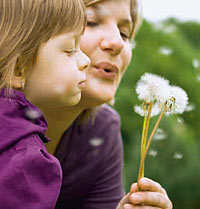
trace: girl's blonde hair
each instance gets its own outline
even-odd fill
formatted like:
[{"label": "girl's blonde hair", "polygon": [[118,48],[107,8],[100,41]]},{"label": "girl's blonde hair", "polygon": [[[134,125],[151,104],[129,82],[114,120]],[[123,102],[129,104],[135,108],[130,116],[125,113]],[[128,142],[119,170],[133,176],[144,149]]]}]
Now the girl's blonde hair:
[{"label": "girl's blonde hair", "polygon": [[86,24],[85,8],[82,0],[0,0],[0,71],[0,88],[5,87],[10,87],[12,77],[15,75],[19,75],[22,70],[25,70],[33,65],[36,59],[38,49],[41,43],[45,42],[55,35],[71,31],[78,31],[83,32]]}]

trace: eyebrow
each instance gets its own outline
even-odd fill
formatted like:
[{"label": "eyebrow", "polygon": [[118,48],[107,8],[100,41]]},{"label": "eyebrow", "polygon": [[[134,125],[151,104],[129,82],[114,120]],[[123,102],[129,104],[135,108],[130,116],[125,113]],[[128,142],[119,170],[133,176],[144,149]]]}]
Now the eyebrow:
[{"label": "eyebrow", "polygon": [[133,24],[132,20],[128,19],[129,18],[125,18],[121,20],[120,23],[124,25],[127,25],[131,27],[133,26]]},{"label": "eyebrow", "polygon": [[[95,4],[90,7],[94,9],[97,11],[97,16],[99,14],[103,16],[106,16],[107,14],[107,12],[104,12],[101,6],[102,5]],[[129,25],[131,28],[133,25],[132,19],[128,18],[124,18],[120,20],[120,23],[124,25]]]}]

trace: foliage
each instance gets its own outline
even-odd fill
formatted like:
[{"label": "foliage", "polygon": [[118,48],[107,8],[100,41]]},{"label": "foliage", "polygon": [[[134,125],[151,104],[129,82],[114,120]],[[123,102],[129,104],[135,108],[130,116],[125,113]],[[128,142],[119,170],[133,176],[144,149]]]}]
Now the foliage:
[{"label": "foliage", "polygon": [[[158,155],[154,156],[149,155],[146,162],[146,176],[158,181],[167,191],[171,200],[173,201],[174,208],[191,209],[195,209],[200,207],[198,196],[198,189],[200,185],[199,177],[198,173],[200,173],[199,155],[200,141],[199,143],[200,133],[199,129],[200,119],[200,98],[199,94],[200,76],[200,67],[193,66],[193,59],[200,59],[200,24],[193,22],[180,22],[174,19],[169,19],[162,23],[162,26],[160,26],[144,21],[136,37],[136,46],[133,52],[133,56],[131,64],[127,72],[122,81],[116,96],[115,108],[120,113],[122,121],[122,134],[124,142],[125,156],[124,174],[125,180],[124,184],[127,191],[129,190],[131,183],[137,181],[137,172],[139,164],[140,139],[141,135],[143,118],[134,113],[133,106],[140,103],[136,98],[135,87],[136,82],[144,72],[154,73],[163,76],[174,84],[179,86],[185,90],[189,96],[189,102],[195,107],[194,110],[187,112],[180,116],[165,117],[161,122],[160,126],[167,135],[165,139],[161,140],[154,140],[151,149],[156,150]],[[173,157],[179,152],[182,156],[180,159]],[[162,52],[161,48],[168,49],[168,54]],[[175,29],[170,31],[165,29],[170,27]]]}]

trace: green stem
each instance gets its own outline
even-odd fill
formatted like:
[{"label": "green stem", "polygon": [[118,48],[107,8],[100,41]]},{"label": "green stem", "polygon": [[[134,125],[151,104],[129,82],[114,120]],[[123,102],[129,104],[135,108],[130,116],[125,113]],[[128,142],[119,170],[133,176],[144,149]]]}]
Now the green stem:
[{"label": "green stem", "polygon": [[[144,150],[145,150],[146,146],[145,147],[146,144],[145,135],[147,120],[147,116],[144,117],[143,127],[142,134],[141,143],[141,147],[140,160],[142,158]],[[143,170],[141,175],[144,175],[144,170]]]},{"label": "green stem", "polygon": [[[147,140],[149,126],[151,115],[153,103],[151,101],[148,106],[148,115],[144,117],[143,128],[142,132],[141,147],[141,161],[144,154],[146,148]],[[141,171],[138,176],[138,180],[143,177],[144,177],[144,163],[141,170]],[[139,191],[139,188],[138,189]]]},{"label": "green stem", "polygon": [[143,127],[142,132],[141,145],[141,158],[142,156],[144,143],[145,132],[146,128],[147,116],[144,116]]},{"label": "green stem", "polygon": [[144,152],[145,151],[147,139],[149,126],[151,115],[153,103],[151,102],[149,103],[148,112],[147,119],[145,128],[144,139],[143,149],[142,152]]},{"label": "green stem", "polygon": [[139,176],[140,178],[143,169],[146,156],[152,140],[153,136],[154,135],[156,130],[157,130],[159,124],[163,116],[166,111],[166,108],[164,108],[164,109],[161,113],[156,123],[150,136],[148,140],[147,145],[143,154],[140,164],[139,172],[138,176],[138,180],[140,179]]}]

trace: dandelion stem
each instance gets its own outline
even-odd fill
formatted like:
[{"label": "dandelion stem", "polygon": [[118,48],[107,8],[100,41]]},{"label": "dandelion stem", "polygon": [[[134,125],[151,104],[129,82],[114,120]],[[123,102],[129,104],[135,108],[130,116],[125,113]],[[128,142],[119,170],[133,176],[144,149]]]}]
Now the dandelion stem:
[{"label": "dandelion stem", "polygon": [[147,145],[141,159],[140,164],[139,172],[138,177],[138,182],[140,178],[141,178],[144,166],[145,159],[149,148],[154,134],[155,134],[155,130],[156,131],[161,120],[163,116],[166,111],[166,108],[164,108],[164,109],[161,113],[156,123],[150,136],[148,140]]},{"label": "dandelion stem", "polygon": [[146,128],[147,116],[144,116],[143,127],[142,132],[141,145],[141,158],[142,156],[144,143],[144,139],[145,133]]},{"label": "dandelion stem", "polygon": [[145,133],[144,138],[144,148],[143,153],[146,147],[147,138],[149,126],[151,115],[153,104],[154,103],[150,102],[148,109],[147,121],[146,122],[145,132],[144,135]]},{"label": "dandelion stem", "polygon": [[[142,133],[141,146],[141,150],[140,159],[142,159],[143,154],[146,147],[146,142],[145,135],[147,120],[147,116],[144,116],[143,128]],[[143,165],[143,169],[141,175],[142,176],[144,176],[144,167]]]},{"label": "dandelion stem", "polygon": [[[152,108],[153,104],[151,101],[148,105],[148,114],[149,115],[145,116],[144,121],[143,134],[142,138],[141,151],[141,160],[144,153],[146,148],[147,140],[149,125],[150,121]],[[142,171],[141,176],[140,178],[144,177],[144,164],[143,167]]]},{"label": "dandelion stem", "polygon": [[[142,158],[145,152],[147,142],[147,138],[149,126],[151,116],[152,106],[153,108],[153,104],[151,101],[148,105],[148,115],[144,117],[143,128],[142,132],[141,147],[141,157],[140,157],[142,161]],[[138,180],[143,177],[144,177],[144,162],[142,168],[140,175],[139,173],[138,178]],[[139,192],[139,188],[138,186],[138,190]]]},{"label": "dandelion stem", "polygon": [[156,131],[163,116],[166,111],[166,108],[164,108],[164,109],[161,113],[156,123],[150,136],[148,140],[148,142],[145,150],[145,154],[147,154],[149,148],[153,137],[155,133],[155,131]]}]

